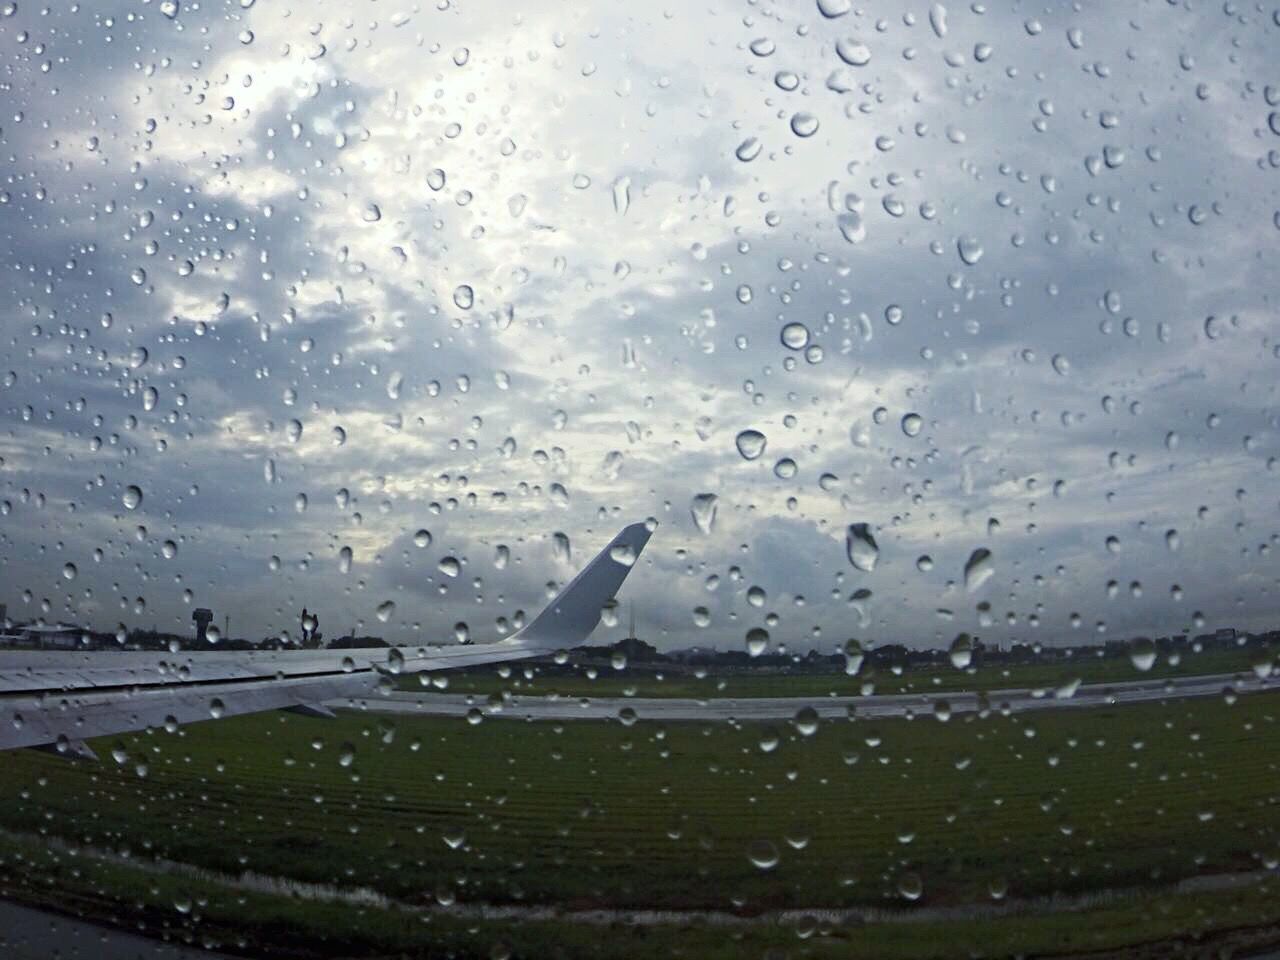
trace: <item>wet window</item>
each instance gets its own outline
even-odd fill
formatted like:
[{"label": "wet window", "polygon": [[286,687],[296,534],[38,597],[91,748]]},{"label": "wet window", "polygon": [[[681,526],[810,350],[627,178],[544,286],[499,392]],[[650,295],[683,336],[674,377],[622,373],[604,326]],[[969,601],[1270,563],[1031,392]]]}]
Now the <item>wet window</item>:
[{"label": "wet window", "polygon": [[0,0],[0,749],[0,886],[12,950],[95,957],[105,935],[122,957],[168,942],[169,955],[561,957],[879,957],[1263,951],[1280,943],[1275,735],[1280,521],[1280,68],[1280,12],[1270,3],[855,3],[845,0],[652,5],[228,0]]}]

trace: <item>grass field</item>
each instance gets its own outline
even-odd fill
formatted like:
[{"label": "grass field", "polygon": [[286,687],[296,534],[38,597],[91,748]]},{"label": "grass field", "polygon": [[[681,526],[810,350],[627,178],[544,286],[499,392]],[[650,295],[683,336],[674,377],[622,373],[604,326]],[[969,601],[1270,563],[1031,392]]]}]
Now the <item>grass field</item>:
[{"label": "grass field", "polygon": [[689,698],[736,697],[816,697],[861,695],[864,684],[872,684],[877,694],[1019,688],[1056,688],[1073,682],[1100,683],[1224,673],[1253,674],[1252,662],[1261,652],[1256,648],[1212,649],[1186,656],[1174,665],[1161,658],[1148,672],[1139,671],[1126,656],[1083,656],[1069,661],[975,667],[968,669],[905,670],[900,673],[867,667],[853,677],[838,673],[721,673],[699,678],[687,673],[666,673],[643,666],[617,671],[608,666],[598,669],[594,679],[581,672],[571,675],[537,673],[529,680],[519,664],[513,665],[505,678],[492,667],[432,677],[423,674],[402,676],[397,680],[401,689],[421,691],[425,684],[445,680],[445,691],[489,696],[506,691],[532,696],[554,694],[577,697],[619,697],[623,696]]},{"label": "grass field", "polygon": [[[107,762],[98,767],[31,752],[6,755],[0,786],[0,826],[236,874],[245,869],[304,881],[368,887],[411,905],[455,898],[460,902],[547,903],[571,907],[695,907],[750,912],[789,907],[928,906],[992,901],[993,892],[1017,898],[1156,884],[1212,872],[1259,869],[1280,859],[1280,752],[1275,749],[1280,696],[1261,694],[1097,710],[1002,716],[825,723],[807,737],[794,727],[578,722],[562,724],[405,717],[396,720],[348,713],[328,722],[281,714],[229,720],[127,738],[123,764],[110,759],[114,742],[94,743]],[[1238,913],[1254,894],[1244,891],[1200,898],[1215,907],[1137,922],[1134,905],[1107,906],[1113,921],[1083,930],[1070,916],[1000,921],[1014,941],[1083,950],[1094,933],[1129,943],[1144,929],[1184,932],[1275,922],[1280,907]],[[292,938],[303,953],[336,935],[333,917],[350,912],[348,952],[380,954],[422,943],[422,919],[378,925],[349,907],[271,901],[251,894],[241,908],[242,923]],[[632,950],[608,953],[599,935],[573,925],[477,924],[435,917],[429,933],[486,956],[494,938],[568,944],[565,955],[638,956],[688,943],[691,956],[714,956],[724,931],[636,933]],[[85,904],[140,904],[177,921],[164,879],[131,877],[128,867],[56,858],[59,884],[82,884]],[[49,851],[6,852],[0,874],[4,894],[32,901],[48,896],[27,862]],[[906,924],[863,936],[889,957],[941,934],[932,925]],[[749,934],[753,945],[802,944],[795,932],[766,925]],[[213,890],[202,916],[235,916],[234,901]],[[94,871],[121,872],[116,880],[93,879]]]},{"label": "grass field", "polygon": [[831,924],[809,921],[730,928],[680,923],[651,928],[586,925],[563,921],[471,921],[394,909],[374,909],[250,893],[52,852],[35,842],[0,837],[0,870],[6,871],[0,893],[32,904],[144,932],[153,937],[257,957],[449,957],[457,960],[590,957],[600,960],[658,960],[662,958],[733,960],[746,956],[859,960],[942,960],[955,957],[1080,956],[1159,960],[1172,956],[1231,956],[1233,950],[1271,946],[1280,938],[1280,899],[1273,881],[1239,891],[1133,897],[1072,913],[1012,914],[994,919],[951,919],[930,923]]},{"label": "grass field", "polygon": [[32,904],[144,932],[153,937],[257,957],[335,958],[340,957],[450,957],[458,960],[591,957],[600,960],[734,960],[745,957],[863,960],[942,960],[956,957],[1079,956],[1158,960],[1173,956],[1232,956],[1234,951],[1272,946],[1280,939],[1280,901],[1274,881],[1230,892],[1136,896],[1076,912],[1012,914],[993,919],[951,919],[928,923],[820,923],[809,921],[730,928],[675,923],[651,928],[587,925],[564,921],[473,921],[409,911],[314,903],[286,896],[245,893],[214,883],[202,883],[52,852],[39,843],[0,837],[0,893]]}]

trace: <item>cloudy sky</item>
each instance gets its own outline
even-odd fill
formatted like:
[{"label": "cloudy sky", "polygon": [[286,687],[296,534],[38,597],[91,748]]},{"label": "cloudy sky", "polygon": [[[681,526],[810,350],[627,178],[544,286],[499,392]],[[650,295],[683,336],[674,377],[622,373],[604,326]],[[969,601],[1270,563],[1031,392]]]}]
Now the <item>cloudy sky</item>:
[{"label": "cloudy sky", "polygon": [[[1280,12],[1254,3],[853,4],[848,0],[705,4],[362,2],[4,0],[0,8],[0,596],[11,616],[188,631],[193,607],[210,606],[238,637],[293,631],[305,604],[331,637],[353,628],[409,643],[452,638],[457,622],[488,641],[534,610],[627,521],[652,517],[661,524],[627,586],[643,635],[665,646],[736,645],[756,625],[793,649],[862,641],[944,645],[959,631],[1053,644],[1223,626],[1278,626],[1280,290]],[[750,429],[765,436],[764,453],[745,458],[736,439]],[[968,578],[965,563],[979,549],[991,559]]]}]

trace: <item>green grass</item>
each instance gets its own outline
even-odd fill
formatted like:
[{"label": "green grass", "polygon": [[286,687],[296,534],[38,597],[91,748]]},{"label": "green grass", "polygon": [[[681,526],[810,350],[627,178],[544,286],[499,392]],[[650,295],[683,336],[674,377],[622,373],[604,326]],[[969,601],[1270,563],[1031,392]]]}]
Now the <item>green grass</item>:
[{"label": "green grass", "polygon": [[[1277,697],[1244,696],[1232,707],[1218,699],[1005,717],[824,723],[811,738],[779,724],[775,751],[760,750],[771,728],[576,722],[561,724],[403,717],[392,728],[386,719],[349,714],[330,722],[283,715],[228,720],[132,738],[127,764],[82,765],[31,752],[8,755],[0,789],[0,825],[171,858],[234,873],[244,868],[316,882],[364,885],[408,901],[426,901],[437,888],[453,888],[461,899],[639,907],[763,908],[892,904],[903,872],[920,874],[928,904],[985,899],[993,882],[1022,897],[1174,879],[1210,870],[1249,868],[1277,853],[1280,752],[1275,750]],[[772,871],[754,868],[746,854],[757,840],[776,846],[782,859]],[[355,744],[355,763],[341,766],[342,743]],[[146,758],[147,776],[135,772],[136,758]]]},{"label": "green grass", "polygon": [[[508,721],[343,714],[333,722],[282,714],[262,715],[126,737],[127,762],[112,761],[113,741],[94,742],[104,764],[77,763],[30,751],[6,754],[0,784],[0,827],[147,858],[158,856],[234,875],[246,870],[304,881],[369,887],[409,904],[427,904],[444,891],[461,902],[541,903],[565,906],[707,908],[752,913],[778,908],[915,907],[898,894],[906,873],[921,877],[923,907],[990,901],[993,887],[1015,898],[1167,884],[1204,873],[1257,869],[1280,858],[1280,752],[1276,748],[1280,696],[1269,693],[1092,710],[908,720],[825,722],[809,737],[792,726]],[[516,956],[703,957],[759,955],[771,945],[798,956],[948,956],[957,952],[1080,951],[1280,922],[1280,905],[1252,890],[1184,898],[1163,894],[1078,915],[1017,916],[986,922],[875,925],[802,941],[794,931],[766,923],[738,932],[681,925],[625,933],[567,923],[476,922],[247,894],[63,854],[7,838],[0,842],[0,895],[190,931],[260,954],[272,942],[301,956],[487,955],[499,939],[516,947]],[[779,850],[775,868],[757,869],[747,854],[761,840]],[[206,899],[198,925],[173,905],[193,894]],[[344,767],[345,742],[354,746],[354,761]]]},{"label": "green grass", "polygon": [[[528,696],[555,694],[576,697],[619,697],[624,696],[690,698],[738,697],[818,697],[859,695],[867,682],[880,694],[988,690],[1004,688],[1056,688],[1077,680],[1088,684],[1224,673],[1252,674],[1251,664],[1260,647],[1231,649],[1213,648],[1197,654],[1189,653],[1174,666],[1163,658],[1148,672],[1139,672],[1127,657],[1082,656],[1068,661],[1008,665],[981,665],[968,670],[946,669],[890,671],[866,668],[853,678],[841,673],[767,673],[759,672],[721,673],[698,678],[690,674],[656,671],[644,665],[617,671],[607,665],[598,669],[598,676],[547,674],[515,664],[505,678],[493,667],[440,675],[447,683],[446,692],[491,696],[507,691]],[[420,674],[399,677],[400,689],[420,691],[435,678]],[[533,679],[525,677],[525,668],[534,670]]]},{"label": "green grass", "polygon": [[25,838],[0,837],[0,896],[182,942],[248,955],[305,958],[416,956],[458,958],[545,957],[650,960],[685,957],[712,960],[771,955],[795,957],[894,960],[979,956],[1068,955],[1111,951],[1110,956],[1164,958],[1179,944],[1205,956],[1213,946],[1223,950],[1273,945],[1280,936],[1280,902],[1273,883],[1227,892],[1137,897],[1079,912],[1009,915],[995,919],[950,920],[931,923],[879,923],[859,926],[763,923],[731,928],[675,924],[644,928],[552,922],[472,921],[437,915],[427,918],[409,911],[316,903],[283,896],[240,892],[217,883],[168,876],[55,851]]}]

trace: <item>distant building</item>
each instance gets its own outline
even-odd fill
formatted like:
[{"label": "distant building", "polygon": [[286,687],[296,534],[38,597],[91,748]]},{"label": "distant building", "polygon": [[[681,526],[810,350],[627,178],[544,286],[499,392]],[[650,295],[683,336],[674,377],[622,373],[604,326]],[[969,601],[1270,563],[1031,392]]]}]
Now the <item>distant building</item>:
[{"label": "distant building", "polygon": [[636,635],[635,627],[634,604],[630,608],[630,620],[628,636],[616,644],[616,649],[631,663],[659,659],[660,655],[656,647],[640,639]]},{"label": "distant building", "polygon": [[212,611],[204,607],[193,610],[192,619],[196,625],[195,632],[195,639],[198,647],[202,647],[207,640],[207,628],[213,617]]},{"label": "distant building", "polygon": [[0,633],[0,645],[47,649],[73,649],[78,647],[86,633],[84,629],[76,625],[56,623],[52,624],[39,624],[34,623],[20,626],[16,625]]}]

